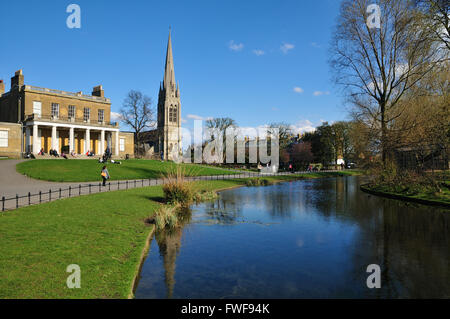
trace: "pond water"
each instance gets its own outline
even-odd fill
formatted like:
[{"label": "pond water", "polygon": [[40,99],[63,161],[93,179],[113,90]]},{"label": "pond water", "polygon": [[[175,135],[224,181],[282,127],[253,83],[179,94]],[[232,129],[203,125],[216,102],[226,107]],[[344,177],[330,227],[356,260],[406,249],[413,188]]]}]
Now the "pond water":
[{"label": "pond water", "polygon": [[[364,177],[341,177],[291,182],[264,187],[240,188],[221,192],[218,200],[193,206],[181,228],[171,231],[157,232],[152,240],[149,253],[142,268],[141,276],[135,294],[136,298],[426,298],[450,298],[450,211],[377,197],[361,192],[358,188]],[[381,269],[381,289],[368,289],[366,282],[368,277],[367,268],[369,264],[378,264]]]}]

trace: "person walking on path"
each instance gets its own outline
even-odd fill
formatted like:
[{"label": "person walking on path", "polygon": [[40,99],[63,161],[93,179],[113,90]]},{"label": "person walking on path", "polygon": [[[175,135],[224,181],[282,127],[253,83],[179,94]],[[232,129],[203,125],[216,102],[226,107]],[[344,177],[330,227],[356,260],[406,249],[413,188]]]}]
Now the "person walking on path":
[{"label": "person walking on path", "polygon": [[110,178],[109,173],[106,166],[103,166],[101,173],[101,174],[103,181],[103,186],[106,186],[106,180]]}]

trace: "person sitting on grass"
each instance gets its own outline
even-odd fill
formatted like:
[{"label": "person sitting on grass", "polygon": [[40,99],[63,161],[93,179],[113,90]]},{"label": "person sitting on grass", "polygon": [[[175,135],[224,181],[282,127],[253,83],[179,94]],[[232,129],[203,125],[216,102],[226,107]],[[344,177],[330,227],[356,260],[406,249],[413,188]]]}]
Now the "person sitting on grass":
[{"label": "person sitting on grass", "polygon": [[62,151],[61,157],[62,157],[67,160],[68,159],[67,155],[63,152]]},{"label": "person sitting on grass", "polygon": [[42,147],[40,151],[38,154],[38,155],[42,155],[42,157],[45,153],[44,154],[44,150]]},{"label": "person sitting on grass", "polygon": [[70,153],[72,157],[76,157],[76,155],[74,151],[72,149],[71,153]]},{"label": "person sitting on grass", "polygon": [[103,166],[101,173],[102,178],[103,182],[103,186],[106,186],[106,180],[110,178],[109,173],[106,166]]}]

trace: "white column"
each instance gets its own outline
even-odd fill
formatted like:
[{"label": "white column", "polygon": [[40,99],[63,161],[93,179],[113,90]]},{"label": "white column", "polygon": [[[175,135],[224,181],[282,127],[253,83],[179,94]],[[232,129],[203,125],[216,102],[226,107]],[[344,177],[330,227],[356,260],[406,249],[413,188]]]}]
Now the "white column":
[{"label": "white column", "polygon": [[100,146],[99,155],[103,155],[105,151],[105,147],[104,143],[105,137],[105,131],[103,130],[101,130],[100,139]]},{"label": "white column", "polygon": [[31,152],[30,151],[30,128],[27,126],[25,130],[25,153]]},{"label": "white column", "polygon": [[56,132],[56,126],[52,126],[51,144],[52,146],[50,147],[54,150],[58,149],[57,148],[57,146],[56,139],[57,139]]},{"label": "white column", "polygon": [[112,132],[108,131],[107,134],[107,147],[108,147],[110,152],[112,153]]},{"label": "white column", "polygon": [[37,148],[39,147],[38,142],[38,126],[39,125],[35,124],[33,126],[33,153],[35,154],[39,153],[40,150]]},{"label": "white column", "polygon": [[86,129],[85,134],[84,153],[86,153],[89,149],[90,151],[90,129]]},{"label": "white column", "polygon": [[117,131],[114,133],[116,134],[115,139],[115,155],[118,156],[119,154],[119,132]]},{"label": "white column", "polygon": [[74,150],[74,128],[72,127],[70,127],[69,132],[69,152],[75,151]]}]

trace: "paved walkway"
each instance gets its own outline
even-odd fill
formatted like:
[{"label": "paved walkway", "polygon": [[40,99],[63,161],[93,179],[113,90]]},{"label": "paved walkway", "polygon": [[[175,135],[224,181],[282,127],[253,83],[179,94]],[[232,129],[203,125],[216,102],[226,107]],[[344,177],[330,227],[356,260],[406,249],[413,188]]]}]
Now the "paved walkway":
[{"label": "paved walkway", "polygon": [[21,174],[16,171],[16,164],[17,164],[25,160],[0,160],[0,199],[3,195],[7,198],[14,196],[17,194],[22,195],[30,192],[34,193],[52,188],[67,187],[70,185],[77,185],[80,183],[62,183],[43,181],[27,177]]}]

